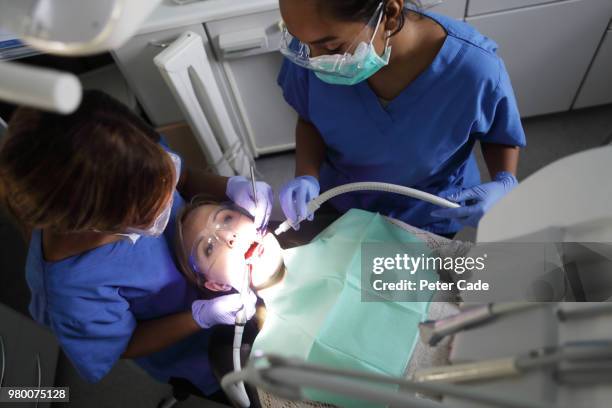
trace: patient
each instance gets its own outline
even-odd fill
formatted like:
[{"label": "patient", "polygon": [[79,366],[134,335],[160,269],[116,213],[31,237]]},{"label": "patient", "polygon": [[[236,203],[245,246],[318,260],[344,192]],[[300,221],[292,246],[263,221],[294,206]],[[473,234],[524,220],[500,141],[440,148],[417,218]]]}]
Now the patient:
[{"label": "patient", "polygon": [[281,249],[274,235],[266,232],[258,233],[251,216],[238,207],[228,204],[221,204],[209,202],[202,202],[187,205],[177,219],[176,242],[176,257],[182,271],[190,282],[200,288],[205,295],[211,297],[233,291],[240,291],[247,285],[255,292],[259,294],[282,280],[286,272],[281,253]]},{"label": "patient", "polygon": [[[200,289],[203,298],[211,298],[233,292],[242,292],[249,289],[261,297],[273,290],[273,286],[282,281],[286,273],[279,244],[273,234],[265,232],[259,234],[251,216],[239,207],[229,204],[201,201],[186,205],[177,218],[176,230],[174,235],[175,245],[175,256],[182,272],[191,283]],[[233,326],[220,325],[213,328],[209,346],[209,357],[213,371],[218,380],[233,370],[233,345],[234,330]],[[244,326],[241,349],[241,359],[244,367],[251,351],[251,347],[265,319],[265,308],[262,301],[258,301],[256,316]],[[247,385],[246,389],[253,407],[259,407],[257,392]]]},{"label": "patient", "polygon": [[[376,214],[354,210],[346,214],[326,229],[308,244],[283,252],[273,234],[259,235],[250,217],[241,210],[228,205],[203,202],[187,206],[177,219],[176,246],[177,260],[187,278],[207,296],[220,295],[249,286],[270,305],[266,325],[261,332],[256,328],[248,336],[245,330],[244,343],[254,344],[262,351],[292,355],[313,363],[370,371],[400,376],[419,367],[432,365],[437,360],[443,362],[448,356],[448,349],[431,350],[418,343],[418,322],[427,318],[436,319],[454,312],[448,304],[421,302],[408,303],[386,302],[363,302],[359,290],[347,282],[359,281],[361,263],[352,261],[364,242],[415,242],[420,240],[411,233],[391,224]],[[217,374],[219,378],[231,370],[231,326],[217,328],[223,335],[227,350],[210,356],[211,360],[226,359],[226,372]],[[346,406],[343,399],[334,399],[322,394],[309,394],[307,398]],[[257,316],[260,330],[263,319],[260,307]],[[286,272],[285,261],[290,272]]]}]

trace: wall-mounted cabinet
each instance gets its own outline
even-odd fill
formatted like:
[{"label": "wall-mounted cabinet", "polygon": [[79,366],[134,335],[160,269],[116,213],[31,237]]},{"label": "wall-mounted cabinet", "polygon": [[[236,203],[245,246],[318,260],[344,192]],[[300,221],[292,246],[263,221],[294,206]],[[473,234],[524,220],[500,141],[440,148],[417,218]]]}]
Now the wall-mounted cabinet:
[{"label": "wall-mounted cabinet", "polygon": [[500,45],[499,52],[505,62],[517,96],[520,110],[524,117],[569,110],[594,56],[612,15],[612,0],[571,0],[551,3],[539,6],[522,8],[493,14],[467,18],[467,22],[475,26],[479,31],[495,40]]},{"label": "wall-mounted cabinet", "polygon": [[442,14],[461,20],[465,19],[465,13],[467,2],[467,0],[447,0],[442,3],[436,5],[429,10],[437,13]]},{"label": "wall-mounted cabinet", "polygon": [[548,3],[562,1],[560,0],[470,0],[468,6],[467,15],[472,16],[489,13],[492,13],[533,6]]},{"label": "wall-mounted cabinet", "polygon": [[169,89],[165,84],[158,70],[153,63],[153,58],[185,31],[192,31],[204,37],[206,36],[203,26],[199,24],[184,27],[180,27],[148,34],[137,35],[120,48],[113,51],[113,55],[117,65],[141,104],[143,108],[155,126],[161,126],[185,120]]}]

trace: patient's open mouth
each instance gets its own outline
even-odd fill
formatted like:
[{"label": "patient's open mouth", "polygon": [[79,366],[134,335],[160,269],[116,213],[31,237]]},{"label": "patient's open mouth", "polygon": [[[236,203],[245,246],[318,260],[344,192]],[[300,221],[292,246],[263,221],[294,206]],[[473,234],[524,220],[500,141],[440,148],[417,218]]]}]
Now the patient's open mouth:
[{"label": "patient's open mouth", "polygon": [[244,257],[247,259],[251,258],[254,255],[261,255],[262,252],[263,254],[263,246],[261,246],[259,242],[255,241],[254,241],[245,253]]}]

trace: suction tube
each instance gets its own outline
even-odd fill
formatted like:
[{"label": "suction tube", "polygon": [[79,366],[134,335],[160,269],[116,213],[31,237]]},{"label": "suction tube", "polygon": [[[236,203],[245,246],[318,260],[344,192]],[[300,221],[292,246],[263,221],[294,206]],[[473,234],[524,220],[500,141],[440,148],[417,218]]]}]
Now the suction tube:
[{"label": "suction tube", "polygon": [[[323,193],[308,203],[308,213],[312,214],[319,209],[322,204],[331,199],[339,195],[350,192],[359,191],[375,191],[395,193],[429,202],[436,205],[447,208],[460,208],[459,204],[452,202],[429,193],[424,192],[419,190],[403,186],[388,183],[376,182],[358,182],[343,185],[333,188]],[[285,220],[274,232],[277,236],[289,230],[292,226],[290,220]]]},{"label": "suction tube", "polygon": [[[238,372],[242,370],[240,353],[242,342],[244,328],[248,320],[247,317],[246,307],[247,295],[249,289],[250,275],[249,270],[250,266],[247,264],[244,273],[241,291],[240,294],[243,306],[241,310],[239,310],[236,316],[234,337],[233,344],[233,360],[234,372]],[[239,408],[246,408],[250,407],[250,401],[245,389],[244,382],[240,381],[231,385],[227,390],[228,391],[228,395]]]},{"label": "suction tube", "polygon": [[[243,382],[239,382],[230,386],[228,395],[239,407],[244,408],[250,407],[250,402]],[[235,331],[233,347],[233,359],[234,371],[237,372],[241,370],[241,365],[240,352],[242,341],[242,337],[244,329],[244,324],[235,324]]]}]

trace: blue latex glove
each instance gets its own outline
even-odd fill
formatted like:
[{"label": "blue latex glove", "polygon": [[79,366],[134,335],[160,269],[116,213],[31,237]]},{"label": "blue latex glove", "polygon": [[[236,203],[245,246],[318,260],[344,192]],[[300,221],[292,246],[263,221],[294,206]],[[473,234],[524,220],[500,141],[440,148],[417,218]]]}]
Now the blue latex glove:
[{"label": "blue latex glove", "polygon": [[[215,325],[220,324],[233,325],[236,319],[236,315],[242,308],[241,298],[239,294],[230,294],[207,300],[197,300],[192,303],[192,313],[194,321],[203,329],[207,329]],[[250,291],[247,297],[246,308],[247,320],[251,318],[255,313],[255,306],[257,299],[254,293]]]},{"label": "blue latex glove", "polygon": [[256,182],[257,206],[255,206],[255,201],[253,197],[252,184],[250,180],[242,176],[234,176],[229,179],[227,185],[226,194],[234,203],[248,211],[254,218],[254,222],[258,229],[262,230],[266,228],[269,220],[273,204],[273,192],[271,186],[264,182]]},{"label": "blue latex glove", "polygon": [[307,206],[308,202],[317,197],[320,191],[320,186],[318,181],[315,177],[309,176],[300,176],[290,181],[283,186],[279,194],[279,199],[283,212],[292,225],[295,230],[299,230],[299,222],[305,219],[312,221],[314,214],[308,214]]},{"label": "blue latex glove", "polygon": [[504,171],[499,173],[494,177],[494,181],[482,184],[450,194],[446,196],[442,193],[442,197],[458,203],[465,202],[465,205],[459,208],[451,209],[441,209],[433,211],[430,215],[437,217],[455,219],[463,225],[468,226],[477,227],[478,223],[484,214],[499,200],[519,183],[513,174]]}]

